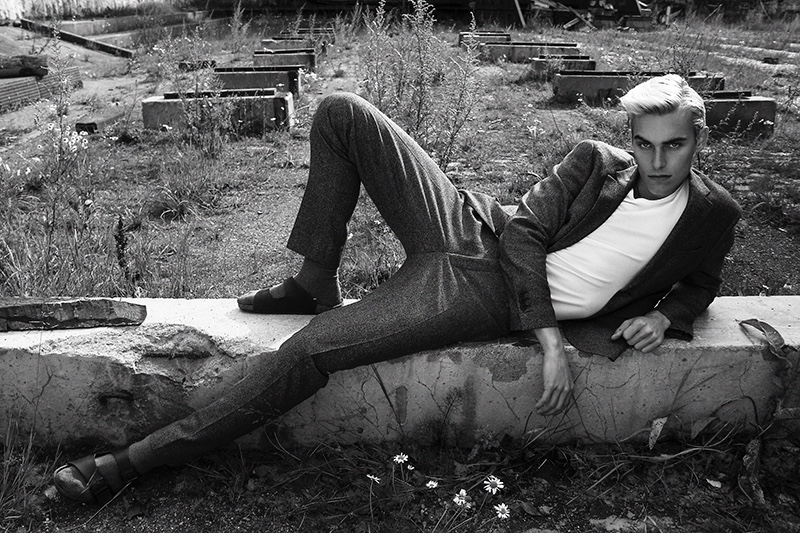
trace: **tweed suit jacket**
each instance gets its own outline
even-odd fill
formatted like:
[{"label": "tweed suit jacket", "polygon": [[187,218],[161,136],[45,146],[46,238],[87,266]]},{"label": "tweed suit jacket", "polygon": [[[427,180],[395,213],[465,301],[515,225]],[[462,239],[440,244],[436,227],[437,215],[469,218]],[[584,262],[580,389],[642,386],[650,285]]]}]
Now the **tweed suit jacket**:
[{"label": "tweed suit jacket", "polygon": [[693,320],[714,300],[721,283],[720,274],[725,256],[732,246],[735,226],[741,214],[741,209],[725,190],[695,170],[691,170],[688,202],[682,215],[660,249],[628,285],[614,295],[601,310],[588,319],[557,322],[551,301],[545,266],[546,254],[565,248],[579,241],[596,229],[616,210],[635,183],[638,171],[633,157],[625,151],[597,141],[583,141],[574,148],[547,178],[540,181],[522,198],[514,215],[507,219],[502,227],[502,214],[492,212],[493,224],[500,237],[500,260],[508,289],[512,332],[559,325],[568,341],[579,350],[615,358],[628,347],[624,340],[611,341],[612,332],[625,320],[657,309],[671,321],[667,336],[691,340]]}]

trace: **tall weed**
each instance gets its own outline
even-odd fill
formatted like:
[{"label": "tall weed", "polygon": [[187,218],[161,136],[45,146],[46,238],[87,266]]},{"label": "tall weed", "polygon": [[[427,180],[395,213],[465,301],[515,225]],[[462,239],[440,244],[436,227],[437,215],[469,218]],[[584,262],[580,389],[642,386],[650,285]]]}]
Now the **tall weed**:
[{"label": "tall weed", "polygon": [[436,159],[443,169],[449,161],[461,129],[469,118],[478,99],[481,87],[475,76],[476,58],[475,50],[455,51],[434,32],[434,7],[424,0],[411,0],[412,12],[401,16],[400,20],[393,20],[387,15],[385,0],[381,0],[374,14],[365,13],[366,42],[360,51],[363,74],[363,90],[365,97],[399,124]]}]

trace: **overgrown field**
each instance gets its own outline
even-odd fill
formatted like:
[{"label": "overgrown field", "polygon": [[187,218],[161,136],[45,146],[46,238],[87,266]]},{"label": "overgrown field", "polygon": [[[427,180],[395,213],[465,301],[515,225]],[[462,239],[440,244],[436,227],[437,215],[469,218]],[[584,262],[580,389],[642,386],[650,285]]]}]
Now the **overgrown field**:
[{"label": "overgrown field", "polygon": [[[300,262],[283,247],[302,195],[308,167],[308,125],[320,97],[337,90],[357,91],[380,106],[427,148],[457,186],[486,192],[511,205],[583,138],[597,138],[625,147],[629,142],[624,118],[615,107],[555,104],[550,83],[537,79],[527,65],[480,62],[474,49],[457,49],[457,33],[475,24],[468,19],[434,22],[436,14],[422,2],[411,2],[417,9],[407,14],[362,11],[315,23],[332,27],[336,34],[316,72],[304,74],[305,92],[296,103],[296,129],[249,138],[226,126],[230,110],[213,97],[190,113],[191,127],[185,131],[151,131],[142,129],[140,99],[169,90],[215,89],[210,71],[180,72],[176,66],[181,60],[214,59],[221,65],[247,65],[260,40],[299,23],[297,19],[273,17],[247,21],[239,10],[222,36],[198,31],[179,38],[152,38],[133,61],[109,60],[15,30],[24,46],[48,52],[56,73],[77,64],[83,73],[84,88],[65,87],[50,101],[0,116],[0,296],[105,296],[226,298],[283,280]],[[0,530],[19,531],[427,531],[800,531],[800,447],[772,428],[722,428],[686,442],[595,446],[545,447],[535,441],[511,442],[490,434],[472,450],[417,447],[410,443],[342,448],[325,443],[260,455],[218,454],[183,469],[161,471],[141,482],[130,498],[94,517],[84,508],[44,496],[54,457],[40,454],[9,427],[0,499],[4,516]],[[774,135],[766,139],[716,138],[698,157],[697,166],[729,190],[746,209],[733,251],[724,269],[723,295],[800,294],[800,51],[796,46],[799,21],[767,21],[745,27],[692,18],[652,31],[567,32],[536,20],[526,30],[512,29],[516,40],[577,41],[602,69],[724,72],[727,88],[774,97],[779,103]],[[376,286],[403,262],[403,252],[367,199],[357,207],[342,272],[346,297],[359,297]],[[77,118],[113,107],[124,113],[117,127],[89,137],[73,132]],[[754,433],[762,447],[759,468],[749,471],[746,466]],[[480,25],[477,30],[506,29],[496,25]],[[779,57],[778,65],[763,63],[765,57]]]}]

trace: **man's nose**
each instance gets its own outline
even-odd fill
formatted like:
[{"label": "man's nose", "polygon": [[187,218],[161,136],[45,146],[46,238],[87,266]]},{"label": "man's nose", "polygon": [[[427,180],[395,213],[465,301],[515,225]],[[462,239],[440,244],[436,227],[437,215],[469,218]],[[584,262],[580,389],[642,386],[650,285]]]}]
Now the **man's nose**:
[{"label": "man's nose", "polygon": [[655,169],[660,169],[664,167],[666,163],[664,154],[663,150],[657,148],[654,152],[652,164]]}]

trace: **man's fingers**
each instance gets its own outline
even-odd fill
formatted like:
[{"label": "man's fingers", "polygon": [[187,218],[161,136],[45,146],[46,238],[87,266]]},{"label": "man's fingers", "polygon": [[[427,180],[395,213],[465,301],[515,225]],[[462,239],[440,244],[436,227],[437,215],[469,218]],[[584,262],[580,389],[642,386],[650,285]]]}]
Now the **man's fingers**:
[{"label": "man's fingers", "polygon": [[619,339],[621,337],[632,321],[632,319],[628,319],[622,322],[622,323],[615,331],[610,338],[613,340]]},{"label": "man's fingers", "polygon": [[536,410],[540,415],[545,416],[556,414],[564,409],[568,403],[571,396],[572,388],[552,388],[545,390],[545,391],[542,397],[536,405]]}]

